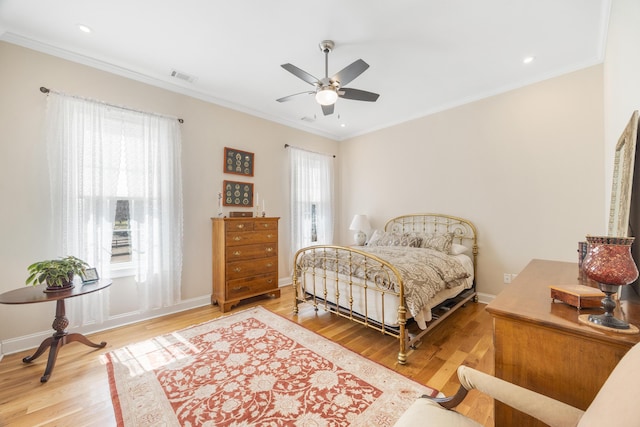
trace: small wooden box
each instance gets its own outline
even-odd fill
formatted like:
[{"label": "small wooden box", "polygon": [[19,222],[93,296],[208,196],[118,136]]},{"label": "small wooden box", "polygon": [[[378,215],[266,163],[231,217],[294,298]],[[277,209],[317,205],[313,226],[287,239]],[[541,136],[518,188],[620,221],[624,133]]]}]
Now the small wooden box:
[{"label": "small wooden box", "polygon": [[229,212],[229,217],[253,217],[253,212],[249,211],[231,211],[233,212]]},{"label": "small wooden box", "polygon": [[581,285],[563,285],[553,286],[549,286],[551,293],[551,299],[558,300],[575,307],[579,309],[584,308],[590,308],[601,307],[602,303],[601,302],[605,295],[604,293],[597,289],[592,287]]}]

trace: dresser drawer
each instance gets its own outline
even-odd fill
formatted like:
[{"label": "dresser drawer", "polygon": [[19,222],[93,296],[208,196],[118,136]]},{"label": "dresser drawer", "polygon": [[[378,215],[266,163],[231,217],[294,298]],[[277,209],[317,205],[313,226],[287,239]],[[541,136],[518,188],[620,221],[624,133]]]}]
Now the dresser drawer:
[{"label": "dresser drawer", "polygon": [[232,262],[226,264],[226,279],[230,280],[269,273],[277,271],[278,263],[277,257],[269,257],[269,258]]},{"label": "dresser drawer", "polygon": [[244,279],[231,280],[227,282],[226,291],[226,299],[238,299],[247,297],[266,292],[270,290],[277,289],[277,273],[267,274],[268,275],[255,276],[250,278]]},{"label": "dresser drawer", "polygon": [[277,230],[278,225],[277,221],[261,219],[256,219],[254,223],[254,228],[256,231],[261,230]]},{"label": "dresser drawer", "polygon": [[229,247],[225,248],[226,260],[228,262],[267,257],[273,256],[277,256],[278,252],[278,247],[276,242],[272,242],[271,244],[259,244]]},{"label": "dresser drawer", "polygon": [[239,221],[225,222],[225,230],[228,232],[254,231],[254,222],[256,221],[250,220],[241,220]]},{"label": "dresser drawer", "polygon": [[277,230],[267,230],[263,231],[239,232],[227,232],[227,246],[233,246],[253,244],[277,242],[278,236]]}]

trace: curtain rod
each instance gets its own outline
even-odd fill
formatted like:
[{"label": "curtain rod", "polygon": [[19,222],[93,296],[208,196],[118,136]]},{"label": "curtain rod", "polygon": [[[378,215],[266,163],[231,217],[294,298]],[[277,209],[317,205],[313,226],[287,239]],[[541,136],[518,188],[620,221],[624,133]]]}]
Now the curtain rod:
[{"label": "curtain rod", "polygon": [[[144,111],[138,110],[132,108],[124,107],[117,105],[111,104],[104,102],[102,102],[103,104],[131,111],[148,114],[155,114],[160,116],[164,115],[153,113],[149,113]],[[47,94],[51,92],[55,93],[60,94],[60,92],[44,87],[40,87],[40,91],[43,93]],[[177,119],[179,123],[184,123],[184,119],[178,118]],[[82,99],[86,99],[81,97],[77,96],[70,95],[70,96]]]},{"label": "curtain rod", "polygon": [[335,159],[336,155],[326,154],[328,153],[322,153],[305,149],[300,147],[289,145],[291,144],[284,144],[284,147],[285,149],[289,147],[295,148],[300,150],[310,152],[316,154],[326,155],[331,156]]}]

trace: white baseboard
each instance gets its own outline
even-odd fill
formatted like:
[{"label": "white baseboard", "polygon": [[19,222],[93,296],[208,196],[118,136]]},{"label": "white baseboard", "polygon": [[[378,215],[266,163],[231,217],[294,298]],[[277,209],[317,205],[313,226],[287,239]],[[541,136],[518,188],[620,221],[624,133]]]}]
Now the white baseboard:
[{"label": "white baseboard", "polygon": [[[72,331],[86,335],[131,324],[164,316],[211,304],[211,295],[207,295],[183,301],[178,304],[144,313],[136,312],[131,312],[109,317],[106,321],[100,324],[87,325],[77,328],[73,328]],[[49,330],[4,340],[0,341],[0,362],[5,354],[6,355],[37,348],[43,340],[51,336],[53,332],[50,328]],[[280,279],[278,284],[280,288],[292,284],[290,277]]]},{"label": "white baseboard", "polygon": [[490,303],[496,296],[491,294],[481,293],[479,292],[477,293],[478,297],[478,302],[486,304]]},{"label": "white baseboard", "polygon": [[[155,310],[147,313],[133,312],[127,313],[111,317],[104,322],[98,325],[86,325],[78,328],[74,328],[73,331],[86,335],[131,324],[164,316],[211,304],[210,294],[192,299],[183,301],[173,306]],[[43,340],[52,335],[52,330],[45,331],[0,341],[0,362],[5,354],[6,355],[37,348]],[[482,303],[490,303],[495,297],[495,295],[478,293],[478,300]],[[279,287],[291,285],[291,277],[279,279]]]},{"label": "white baseboard", "polygon": [[[160,317],[179,312],[211,304],[211,300],[209,295],[183,301],[175,305],[159,309],[144,313],[136,312],[132,312],[110,317],[104,322],[100,324],[87,325],[73,329],[70,331],[87,335],[115,328],[142,321]],[[51,336],[53,332],[52,330],[45,331],[0,341],[0,361],[4,355],[6,355],[37,348],[43,340]]]}]

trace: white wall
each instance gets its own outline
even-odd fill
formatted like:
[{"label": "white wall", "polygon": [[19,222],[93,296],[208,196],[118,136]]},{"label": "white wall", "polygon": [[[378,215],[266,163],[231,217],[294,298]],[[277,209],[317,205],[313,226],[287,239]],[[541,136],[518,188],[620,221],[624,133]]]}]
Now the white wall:
[{"label": "white wall", "polygon": [[[290,273],[289,240],[288,173],[286,143],[336,155],[338,149],[337,142],[277,124],[245,114],[8,43],[0,42],[0,195],[3,201],[0,205],[0,268],[4,276],[0,283],[0,293],[24,286],[27,266],[35,261],[66,255],[55,253],[48,220],[50,209],[48,173],[42,127],[47,97],[38,90],[42,86],[69,93],[142,110],[182,117],[184,208],[184,264],[182,278],[182,299],[200,304],[208,302],[211,291],[211,218],[217,214],[217,195],[224,179],[238,179],[237,175],[223,174],[223,154],[225,146],[255,153],[255,177],[241,180],[254,183],[261,198],[266,199],[268,216],[280,216],[279,274],[284,282]],[[7,340],[32,334],[52,334],[50,327],[55,311],[54,302],[25,305],[0,305],[0,345],[4,343],[5,353]],[[112,324],[123,321],[122,316],[135,308],[133,285],[125,280],[116,280],[107,291],[110,295]]]},{"label": "white wall", "polygon": [[[420,212],[441,212],[470,219],[478,229],[479,258],[478,263],[478,291],[495,295],[503,289],[503,273],[517,273],[533,258],[577,261],[577,242],[589,234],[605,232],[604,206],[603,119],[603,66],[595,66],[346,141],[340,145],[341,167],[342,221],[348,221],[356,212],[370,215],[374,228],[381,228],[386,220],[397,215]],[[343,242],[351,242],[351,232],[342,227]]]}]

